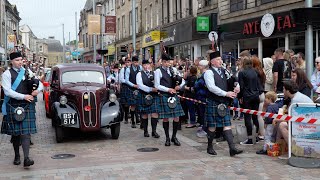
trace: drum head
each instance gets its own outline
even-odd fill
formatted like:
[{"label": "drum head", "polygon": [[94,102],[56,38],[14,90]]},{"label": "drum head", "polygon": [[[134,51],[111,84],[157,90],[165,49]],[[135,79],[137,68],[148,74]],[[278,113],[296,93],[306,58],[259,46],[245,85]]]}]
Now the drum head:
[{"label": "drum head", "polygon": [[14,117],[16,121],[23,121],[25,119],[26,115],[24,108],[20,107],[17,107],[14,111]]},{"label": "drum head", "polygon": [[219,116],[224,117],[226,116],[227,112],[227,106],[224,104],[219,104],[217,107],[217,112]]},{"label": "drum head", "polygon": [[169,107],[169,108],[174,109],[175,109],[177,105],[177,101],[175,97],[169,97],[167,102]]}]

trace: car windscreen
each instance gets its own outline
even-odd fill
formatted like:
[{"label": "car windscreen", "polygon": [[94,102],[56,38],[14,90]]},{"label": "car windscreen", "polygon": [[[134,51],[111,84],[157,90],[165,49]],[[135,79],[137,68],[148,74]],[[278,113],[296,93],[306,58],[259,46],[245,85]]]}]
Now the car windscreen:
[{"label": "car windscreen", "polygon": [[62,75],[62,84],[76,83],[80,83],[84,82],[89,83],[93,83],[104,84],[104,77],[102,72],[96,71],[92,71],[80,70],[78,71],[72,71],[64,72]]},{"label": "car windscreen", "polygon": [[48,82],[49,82],[51,75],[51,71],[47,71],[46,75],[45,76],[45,80],[43,81]]}]

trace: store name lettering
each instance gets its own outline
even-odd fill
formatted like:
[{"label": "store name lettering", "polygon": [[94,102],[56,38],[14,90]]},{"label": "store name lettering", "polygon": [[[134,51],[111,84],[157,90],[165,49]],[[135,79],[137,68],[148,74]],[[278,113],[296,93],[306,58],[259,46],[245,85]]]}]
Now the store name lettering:
[{"label": "store name lettering", "polygon": [[151,36],[149,36],[145,38],[145,42],[148,43],[153,41]]},{"label": "store name lettering", "polygon": [[[287,16],[278,16],[276,19],[276,27],[279,32],[283,31],[287,29],[295,28],[296,26],[297,25],[293,23],[292,20],[289,15],[285,15]],[[254,22],[250,22],[244,23],[242,34],[245,35],[259,34],[260,32],[260,21],[252,21]]]}]

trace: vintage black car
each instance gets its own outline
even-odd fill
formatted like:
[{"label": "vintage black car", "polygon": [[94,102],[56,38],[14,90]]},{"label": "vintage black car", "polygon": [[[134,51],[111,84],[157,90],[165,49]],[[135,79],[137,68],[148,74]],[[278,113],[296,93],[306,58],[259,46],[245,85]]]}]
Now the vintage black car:
[{"label": "vintage black car", "polygon": [[68,129],[73,128],[77,128],[84,132],[95,131],[100,131],[101,128],[110,128],[112,137],[114,139],[118,139],[120,131],[121,112],[121,108],[115,94],[108,91],[106,77],[104,68],[98,65],[92,64],[71,64],[61,64],[53,67],[51,72],[49,104],[50,114],[56,134],[56,140],[58,143],[62,142]]}]

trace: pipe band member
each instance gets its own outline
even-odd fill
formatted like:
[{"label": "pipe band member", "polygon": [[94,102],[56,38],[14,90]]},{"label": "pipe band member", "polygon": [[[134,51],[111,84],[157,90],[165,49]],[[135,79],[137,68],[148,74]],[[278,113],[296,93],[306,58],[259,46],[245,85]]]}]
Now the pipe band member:
[{"label": "pipe band member", "polygon": [[154,73],[155,72],[151,71],[150,61],[146,60],[145,59],[142,63],[143,70],[139,72],[138,73],[136,78],[138,86],[140,92],[138,96],[138,109],[137,109],[141,116],[141,123],[143,124],[144,130],[144,137],[149,137],[148,128],[148,117],[149,113],[151,115],[152,137],[157,138],[161,137],[157,134],[156,130],[158,121],[159,103],[158,92],[157,88],[154,87]]},{"label": "pipe band member", "polygon": [[128,124],[128,119],[129,107],[127,103],[127,100],[129,92],[129,88],[126,83],[125,81],[125,77],[126,69],[130,67],[131,65],[131,60],[129,58],[123,57],[121,63],[122,63],[122,67],[119,73],[119,83],[121,84],[120,91],[120,105],[121,103],[123,110],[124,108],[124,123],[127,124]]},{"label": "pipe band member", "polygon": [[[132,58],[132,62],[131,66],[126,69],[125,76],[125,82],[128,87],[127,101],[127,105],[130,106],[131,121],[132,125],[131,126],[132,128],[136,128],[136,124],[140,123],[138,114],[135,110],[137,97],[138,96],[134,94],[138,91],[135,90],[138,90],[138,86],[136,80],[136,76],[138,72],[142,69],[139,65],[139,60],[137,56],[133,56]],[[142,125],[139,127],[142,128]],[[136,123],[135,121],[136,118]]]},{"label": "pipe band member", "polygon": [[11,141],[13,145],[15,156],[13,163],[15,165],[21,165],[19,149],[21,143],[24,155],[24,167],[28,167],[34,164],[34,161],[29,158],[30,139],[30,135],[37,132],[36,124],[35,103],[35,97],[39,94],[37,93],[43,89],[43,86],[39,80],[36,89],[29,85],[35,83],[27,75],[27,70],[22,67],[23,64],[21,52],[14,52],[10,54],[10,58],[12,65],[12,67],[4,72],[2,76],[2,84],[4,91],[5,97],[2,106],[3,120],[1,128],[1,133],[4,134],[11,135]]},{"label": "pipe band member", "polygon": [[[163,127],[165,132],[166,138],[165,146],[170,146],[169,129],[169,118],[173,118],[173,131],[172,135],[171,140],[176,146],[180,146],[180,143],[176,137],[177,132],[179,124],[179,116],[183,116],[184,112],[182,108],[179,100],[176,93],[184,86],[185,82],[182,78],[175,78],[176,76],[177,69],[173,67],[170,67],[170,62],[168,61],[173,59],[163,53],[162,58],[162,66],[155,71],[155,88],[157,88],[160,93],[159,97],[159,118],[163,120]],[[181,82],[178,80],[182,79]]]},{"label": "pipe band member", "polygon": [[208,129],[207,133],[208,141],[207,153],[211,155],[217,155],[213,148],[213,144],[212,143],[215,135],[215,131],[217,127],[223,127],[223,132],[224,136],[228,143],[230,156],[234,156],[243,152],[242,150],[238,150],[233,142],[233,136],[231,127],[230,114],[230,110],[228,107],[230,100],[236,97],[239,90],[239,85],[236,86],[232,92],[233,86],[228,81],[225,71],[222,67],[222,60],[220,56],[220,51],[210,53],[210,58],[211,68],[205,72],[204,77],[205,83],[208,89],[209,93],[207,97],[207,104],[205,116],[206,116],[206,125]]}]

